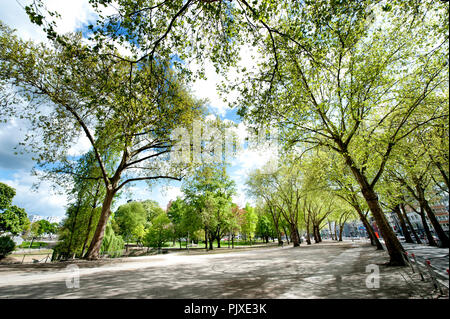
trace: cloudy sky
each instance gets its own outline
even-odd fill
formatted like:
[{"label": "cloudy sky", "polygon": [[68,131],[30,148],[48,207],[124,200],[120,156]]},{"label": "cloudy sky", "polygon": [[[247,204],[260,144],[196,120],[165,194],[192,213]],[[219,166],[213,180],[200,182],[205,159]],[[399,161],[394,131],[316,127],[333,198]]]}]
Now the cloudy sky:
[{"label": "cloudy sky", "polygon": [[[36,214],[44,216],[64,216],[67,202],[65,194],[54,193],[52,185],[44,180],[36,191],[32,187],[38,180],[30,173],[34,165],[32,154],[22,155],[15,155],[15,149],[26,133],[26,123],[18,119],[11,119],[6,123],[0,123],[0,182],[5,183],[15,188],[17,193],[13,203],[19,206],[25,208],[29,215]],[[239,124],[238,129],[240,137],[245,136],[246,128],[234,111],[228,108],[226,103],[219,96],[215,87],[222,80],[220,76],[216,74],[212,65],[206,64],[206,71],[207,79],[194,83],[192,87],[194,93],[200,98],[208,98],[210,112],[224,120],[232,121]],[[91,21],[95,19],[95,14],[88,4],[88,0],[63,1],[59,0],[47,0],[46,4],[49,9],[58,11],[62,17],[58,25],[58,32],[69,32],[83,29]],[[45,34],[36,26],[30,23],[23,7],[30,1],[26,0],[0,0],[0,20],[12,28],[16,29],[17,34],[25,40],[46,41]],[[263,165],[268,159],[268,152],[244,149],[232,160],[232,164],[229,170],[230,175],[237,185],[238,193],[233,200],[241,206],[251,201],[246,195],[244,189],[245,178],[248,172]],[[130,199],[139,200],[152,199],[158,201],[164,209],[169,201],[181,195],[180,183],[172,182],[170,184],[158,185],[150,189],[144,183],[132,185],[130,192],[119,199],[116,206]],[[82,154],[90,148],[87,139],[82,139],[69,150],[72,155]],[[241,53],[242,65],[251,66],[252,57],[248,48],[243,48]],[[227,97],[228,100],[234,97]]]}]

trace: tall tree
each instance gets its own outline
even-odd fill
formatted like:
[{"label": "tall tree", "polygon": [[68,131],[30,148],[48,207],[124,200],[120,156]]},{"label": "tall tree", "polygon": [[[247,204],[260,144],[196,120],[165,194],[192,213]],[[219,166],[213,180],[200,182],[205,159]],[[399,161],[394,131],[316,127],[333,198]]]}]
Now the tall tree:
[{"label": "tall tree", "polygon": [[[449,25],[446,16],[448,4],[433,2],[414,4],[410,2],[398,2],[388,5],[376,1],[353,2],[285,2],[278,5],[285,14],[274,14],[267,20],[272,29],[262,37],[267,48],[275,47],[275,52],[266,50],[258,75],[244,74],[245,81],[232,85],[242,93],[240,113],[257,124],[278,122],[282,139],[288,147],[301,143],[324,146],[342,156],[358,184],[384,239],[390,258],[390,264],[404,265],[402,247],[389,225],[382,211],[375,188],[398,142],[404,139],[417,128],[442,118],[441,112],[434,112],[447,102],[448,80],[448,32],[441,25]],[[419,113],[426,114],[426,118],[415,116]]]},{"label": "tall tree", "polygon": [[227,232],[229,228],[229,223],[232,218],[232,197],[235,193],[235,182],[228,177],[225,164],[204,164],[194,171],[193,176],[185,181],[181,189],[185,195],[186,202],[195,209],[192,213],[200,215],[205,231],[205,235],[209,244],[209,249],[213,249],[213,240],[217,240],[220,248],[220,240]]},{"label": "tall tree", "polygon": [[12,201],[16,194],[15,189],[3,183],[0,183],[0,234],[6,233],[10,233],[16,235],[23,231],[29,222],[28,219],[27,214],[24,209],[12,204]]},{"label": "tall tree", "polygon": [[[81,135],[89,140],[91,148],[100,169],[100,176],[90,176],[102,179],[106,193],[103,199],[101,216],[86,256],[90,259],[98,258],[104,231],[111,212],[110,208],[115,195],[127,184],[137,181],[151,182],[161,179],[180,179],[180,165],[167,165],[169,155],[176,140],[170,136],[172,129],[189,123],[202,112],[202,103],[191,97],[182,74],[172,72],[170,62],[145,60],[137,65],[112,59],[111,55],[118,56],[117,52],[110,50],[94,54],[82,42],[80,35],[71,35],[63,46],[55,41],[53,48],[19,40],[11,31],[2,25],[0,33],[0,65],[8,71],[7,76],[29,102],[20,112],[22,116],[30,120],[33,129],[25,144],[37,155],[38,166],[49,173],[70,174],[77,172],[66,171],[69,160],[67,150]],[[107,168],[104,158],[106,154],[115,154],[116,160],[110,172]],[[43,102],[50,107],[51,112],[45,112],[39,107]]]}]

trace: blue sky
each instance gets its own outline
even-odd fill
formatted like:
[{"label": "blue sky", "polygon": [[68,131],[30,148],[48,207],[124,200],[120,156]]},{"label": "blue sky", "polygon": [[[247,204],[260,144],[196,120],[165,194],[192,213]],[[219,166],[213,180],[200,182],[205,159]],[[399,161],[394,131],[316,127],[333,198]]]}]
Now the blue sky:
[{"label": "blue sky", "polygon": [[[53,192],[54,185],[46,181],[42,181],[38,189],[33,191],[31,186],[39,180],[30,174],[34,164],[31,154],[19,155],[14,155],[15,148],[23,138],[26,131],[26,123],[18,119],[11,119],[6,123],[0,123],[0,181],[16,188],[17,193],[13,203],[26,209],[29,215],[36,214],[47,216],[64,216],[67,202],[66,195]],[[198,98],[206,98],[210,101],[208,105],[211,113],[218,116],[223,120],[230,120],[239,124],[238,130],[241,134],[245,134],[245,126],[240,120],[235,110],[231,110],[218,94],[215,87],[222,79],[214,70],[213,66],[206,61],[204,65],[206,72],[207,80],[198,81],[192,85],[192,91]],[[96,17],[88,5],[88,0],[65,1],[55,0],[49,0],[45,2],[50,9],[56,10],[63,16],[58,27],[59,32],[70,32],[83,29]],[[9,26],[17,30],[17,34],[24,39],[45,42],[46,38],[44,33],[36,26],[30,23],[22,7],[29,3],[29,0],[2,0],[0,4],[0,19]],[[232,164],[228,171],[231,177],[236,182],[238,194],[234,198],[235,202],[242,206],[251,201],[246,195],[244,189],[246,174],[253,169],[261,166],[267,159],[268,154],[249,150],[243,150],[232,160]],[[130,199],[139,200],[152,199],[158,201],[164,209],[169,201],[181,195],[180,182],[163,182],[162,185],[156,185],[150,190],[145,183],[137,183],[130,188],[131,195],[124,194],[121,199],[116,202],[116,207]],[[86,139],[82,139],[70,150],[76,155],[81,154],[89,149],[89,144]],[[248,50],[244,49],[241,54],[242,63],[248,67],[252,60]],[[233,99],[230,95],[227,99]]]}]

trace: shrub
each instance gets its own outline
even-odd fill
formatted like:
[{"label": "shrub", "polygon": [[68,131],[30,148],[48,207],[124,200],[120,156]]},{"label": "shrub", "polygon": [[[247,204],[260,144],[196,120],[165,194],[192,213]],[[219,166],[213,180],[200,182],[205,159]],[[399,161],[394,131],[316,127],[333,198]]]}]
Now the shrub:
[{"label": "shrub", "polygon": [[15,243],[10,237],[6,236],[4,237],[0,237],[0,259],[4,258],[5,257],[13,251],[14,251],[15,247]]}]

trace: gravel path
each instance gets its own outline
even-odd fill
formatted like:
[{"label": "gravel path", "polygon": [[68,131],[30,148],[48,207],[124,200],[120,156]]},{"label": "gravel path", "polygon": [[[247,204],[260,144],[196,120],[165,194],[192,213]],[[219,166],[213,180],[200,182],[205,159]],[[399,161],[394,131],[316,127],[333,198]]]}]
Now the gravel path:
[{"label": "gravel path", "polygon": [[[430,284],[416,280],[408,267],[387,267],[383,265],[388,259],[387,254],[376,250],[366,243],[359,242],[325,242],[308,246],[303,244],[299,247],[278,247],[231,252],[227,253],[198,255],[174,254],[129,258],[125,260],[93,265],[80,262],[78,270],[73,271],[53,265],[34,267],[0,267],[0,298],[258,298],[428,298],[431,294]],[[365,283],[370,273],[368,266],[379,269],[379,288],[368,288]],[[66,280],[70,275],[79,273],[79,288],[68,288]]]}]

